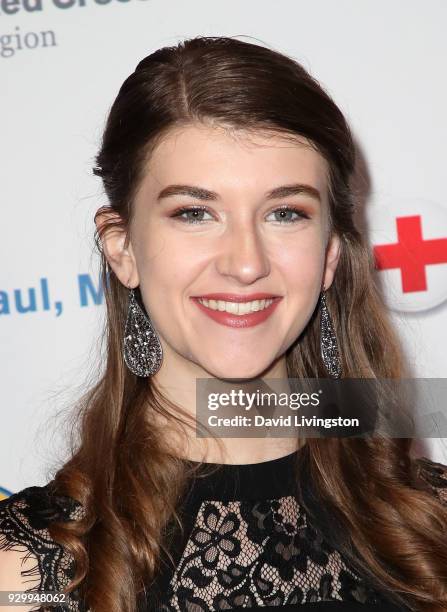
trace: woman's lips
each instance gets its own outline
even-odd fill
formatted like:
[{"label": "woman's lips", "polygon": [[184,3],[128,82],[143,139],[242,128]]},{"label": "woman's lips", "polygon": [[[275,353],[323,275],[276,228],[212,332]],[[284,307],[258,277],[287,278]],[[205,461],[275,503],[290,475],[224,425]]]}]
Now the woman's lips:
[{"label": "woman's lips", "polygon": [[263,292],[259,292],[250,294],[240,294],[221,292],[216,293],[208,294],[203,295],[191,296],[193,300],[197,298],[211,300],[219,300],[238,303],[257,300],[268,299],[272,299],[277,298],[282,296],[275,295],[270,293]]},{"label": "woman's lips", "polygon": [[214,310],[207,307],[203,304],[195,296],[192,299],[203,313],[218,323],[223,325],[235,328],[244,328],[254,326],[259,324],[266,320],[273,313],[282,297],[270,298],[274,300],[268,307],[258,311],[249,313],[242,315],[237,315],[224,311]]}]

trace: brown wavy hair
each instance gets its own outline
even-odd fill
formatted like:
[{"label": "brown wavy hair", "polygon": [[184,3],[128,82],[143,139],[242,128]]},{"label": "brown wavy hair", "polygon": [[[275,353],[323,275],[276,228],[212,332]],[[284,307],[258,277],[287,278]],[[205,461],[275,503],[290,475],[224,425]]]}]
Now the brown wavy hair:
[{"label": "brown wavy hair", "polygon": [[[358,202],[352,183],[356,158],[354,142],[344,116],[323,87],[295,60],[264,46],[230,37],[197,37],[157,50],[143,59],[122,85],[109,113],[93,173],[101,177],[108,201],[96,214],[112,210],[120,215],[102,226],[94,235],[101,260],[101,275],[106,304],[101,365],[105,369],[79,401],[76,417],[78,435],[69,458],[54,476],[54,489],[81,502],[86,514],[82,520],[50,525],[51,536],[73,554],[77,570],[69,589],[78,588],[94,612],[136,612],[139,600],[158,572],[162,551],[167,551],[168,526],[175,522],[181,527],[177,509],[189,475],[170,445],[175,431],[180,436],[194,426],[183,409],[166,399],[151,379],[139,379],[126,368],[121,354],[129,293],[111,270],[101,247],[102,234],[114,225],[127,232],[132,215],[132,202],[155,146],[172,127],[198,122],[305,137],[329,163],[330,228],[342,238],[341,254],[334,280],[326,296],[338,338],[345,378],[400,378],[406,374],[402,352],[374,278],[374,258],[352,219]],[[309,438],[303,448],[300,480],[311,483],[311,488],[303,493],[303,502],[310,515],[339,521],[340,527],[332,537],[339,550],[394,601],[411,609],[435,612],[447,609],[447,510],[437,498],[416,485],[417,476],[410,455],[411,439],[333,438]],[[319,351],[319,319],[314,315],[296,342],[287,350],[288,377],[327,377]],[[155,423],[154,414],[163,415],[171,425],[169,435]]]}]

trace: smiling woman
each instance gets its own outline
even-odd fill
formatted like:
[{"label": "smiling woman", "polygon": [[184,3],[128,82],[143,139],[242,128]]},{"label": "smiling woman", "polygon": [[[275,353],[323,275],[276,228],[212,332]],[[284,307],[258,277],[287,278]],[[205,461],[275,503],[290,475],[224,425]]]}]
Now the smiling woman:
[{"label": "smiling woman", "polygon": [[293,59],[267,48],[230,38],[197,37],[157,51],[144,58],[122,85],[110,111],[94,171],[102,179],[108,201],[94,216],[107,310],[104,334],[106,349],[97,384],[79,401],[79,437],[71,456],[45,487],[28,487],[0,503],[0,590],[65,591],[69,610],[98,612],[260,610],[440,611],[447,607],[447,467],[425,458],[412,459],[410,438],[332,437],[221,438],[193,435],[199,424],[196,382],[257,384],[264,381],[315,378],[401,379],[406,373],[400,346],[373,278],[373,257],[353,218],[356,203],[350,187],[356,158],[351,134],[341,111],[318,83]]},{"label": "smiling woman", "polygon": [[[155,379],[168,390],[184,371],[183,389],[193,392],[196,377],[210,375],[221,378],[251,378],[258,375],[287,378],[285,353],[305,327],[315,309],[322,283],[330,287],[339,255],[339,237],[334,233],[329,243],[328,198],[326,184],[327,164],[321,154],[300,138],[269,132],[241,130],[236,134],[220,126],[196,124],[172,128],[153,151],[133,202],[128,249],[122,250],[120,233],[104,236],[104,248],[114,272],[124,285],[138,288],[156,329],[163,329],[162,340],[166,363]],[[195,409],[192,401],[185,406],[193,414]],[[97,223],[99,229],[105,219],[98,214]],[[225,346],[225,352],[216,351],[216,346]],[[271,303],[259,302],[261,295]]]}]

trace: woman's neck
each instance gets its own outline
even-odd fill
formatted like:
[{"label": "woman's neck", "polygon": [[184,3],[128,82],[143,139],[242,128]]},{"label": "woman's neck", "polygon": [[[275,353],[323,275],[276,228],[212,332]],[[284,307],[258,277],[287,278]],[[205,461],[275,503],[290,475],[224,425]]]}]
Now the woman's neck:
[{"label": "woman's neck", "polygon": [[[280,386],[282,392],[288,392],[289,388],[285,358],[279,360],[259,377],[247,379],[221,379],[213,376],[198,365],[178,357],[165,360],[163,365],[152,381],[160,392],[187,413],[192,419],[193,429],[186,427],[187,438],[176,432],[175,422],[170,423],[163,418],[162,426],[174,453],[184,459],[215,463],[238,464],[258,463],[282,457],[300,448],[305,441],[293,437],[277,438],[266,437],[253,430],[253,436],[245,437],[227,437],[223,435],[217,438],[207,437],[198,437],[193,427],[199,423],[206,424],[207,418],[211,412],[207,411],[207,405],[202,405],[203,396],[209,393],[229,393],[241,390],[253,398],[257,393],[277,393]],[[250,413],[266,414],[270,407],[254,404]],[[243,407],[235,405],[234,414],[247,413]],[[269,384],[269,379],[275,379],[274,389]]]}]

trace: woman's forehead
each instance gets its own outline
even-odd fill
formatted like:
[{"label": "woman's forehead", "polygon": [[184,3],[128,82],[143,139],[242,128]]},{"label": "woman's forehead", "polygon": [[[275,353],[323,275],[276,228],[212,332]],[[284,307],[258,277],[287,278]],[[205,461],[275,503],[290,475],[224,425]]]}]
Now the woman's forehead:
[{"label": "woman's forehead", "polygon": [[294,137],[278,133],[215,127],[198,125],[189,125],[176,128],[167,133],[154,149],[146,164],[145,180],[153,190],[163,188],[169,183],[183,183],[197,181],[205,187],[204,180],[211,189],[211,182],[216,189],[250,187],[267,190],[281,184],[303,181],[309,182],[316,189],[324,192],[327,176],[327,162],[311,143],[300,136]]}]

